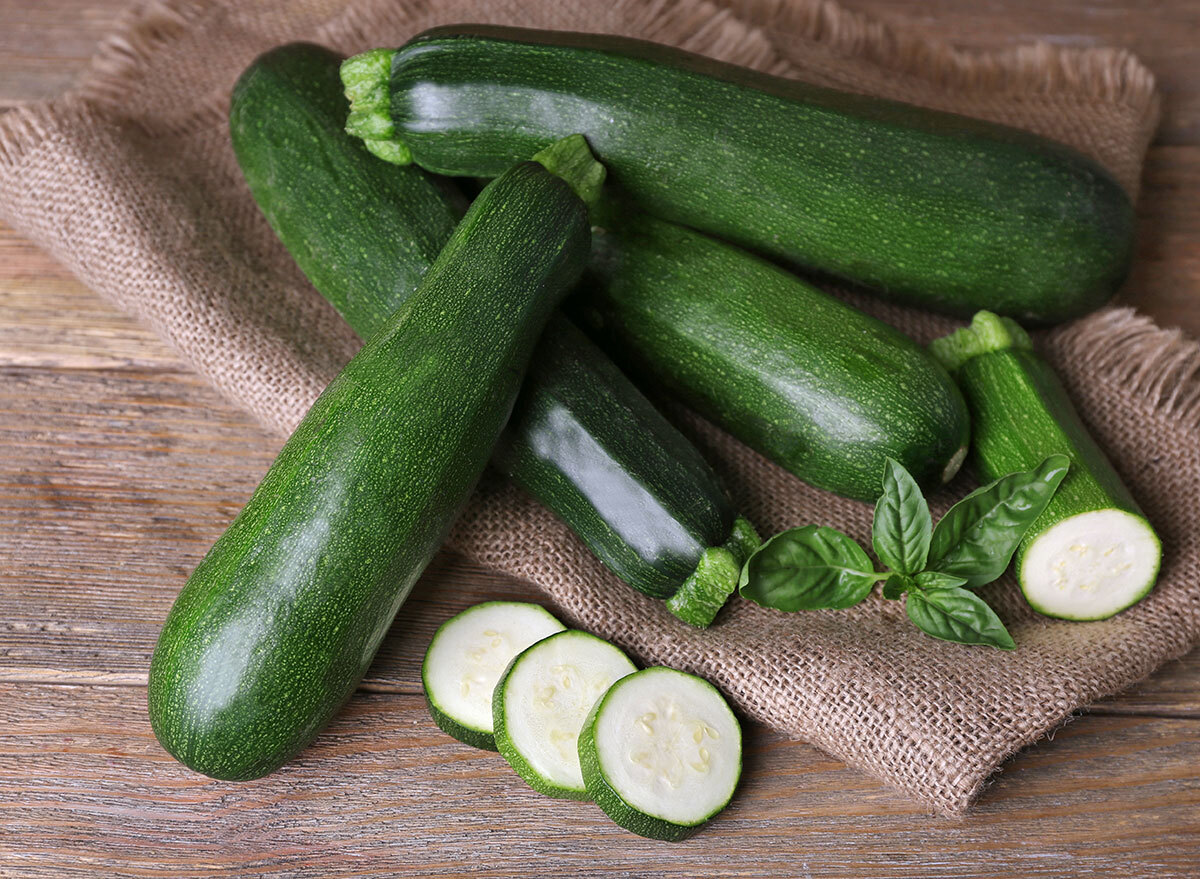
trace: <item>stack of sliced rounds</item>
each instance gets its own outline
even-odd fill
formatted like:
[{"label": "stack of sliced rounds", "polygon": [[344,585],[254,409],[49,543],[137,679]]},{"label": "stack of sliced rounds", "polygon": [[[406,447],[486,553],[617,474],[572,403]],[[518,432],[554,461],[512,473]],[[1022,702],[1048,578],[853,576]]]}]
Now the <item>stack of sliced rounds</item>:
[{"label": "stack of sliced rounds", "polygon": [[690,835],[729,804],[739,780],[742,762],[741,732],[739,723],[719,691],[701,678],[668,668],[651,667],[621,679],[596,703],[580,731],[578,748],[583,775],[589,795],[615,823],[639,835],[674,842]]},{"label": "stack of sliced rounds", "polygon": [[551,797],[593,801],[621,827],[648,838],[676,841],[691,835],[729,803],[740,779],[743,742],[739,723],[720,692],[701,678],[662,666],[638,670],[618,647],[586,632],[568,629],[538,605],[497,601],[476,605],[445,622],[435,634],[422,667],[429,710],[440,728],[467,744],[499,751],[514,770],[531,788]]},{"label": "stack of sliced rounds", "polygon": [[474,747],[497,750],[493,733],[492,694],[496,683],[512,659],[530,645],[566,628],[540,605],[518,602],[491,601],[474,606],[444,622],[434,635],[422,665],[422,680],[429,709],[436,724],[449,735]]},{"label": "stack of sliced rounds", "polygon": [[512,661],[493,692],[493,723],[497,747],[518,775],[537,791],[552,797],[585,800],[589,798],[580,769],[577,747],[578,732],[593,705],[618,680],[637,671],[624,652],[608,642],[580,630],[568,630],[550,636],[529,647]]}]

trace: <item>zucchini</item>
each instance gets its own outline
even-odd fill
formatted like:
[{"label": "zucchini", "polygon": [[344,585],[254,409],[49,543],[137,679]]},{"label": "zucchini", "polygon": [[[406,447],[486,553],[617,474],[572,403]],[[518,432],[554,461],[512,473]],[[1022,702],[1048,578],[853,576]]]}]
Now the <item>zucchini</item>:
[{"label": "zucchini", "polygon": [[651,667],[618,680],[593,707],[584,722],[578,738],[579,759],[588,794],[617,824],[639,835],[659,840],[676,841],[687,837],[728,805],[735,791],[742,769],[741,728],[721,693],[701,678],[665,667]]},{"label": "zucchini", "polygon": [[523,372],[546,319],[579,275],[588,256],[588,209],[566,181],[530,161],[505,172],[481,193],[417,288],[319,397],[286,444],[251,499],[193,573],[168,615],[151,661],[148,696],[151,725],[162,746],[185,765],[216,778],[237,780],[259,777],[281,766],[315,737],[359,683],[398,610],[470,493],[514,404]]},{"label": "zucchini", "polygon": [[[715,474],[696,449],[646,399],[606,356],[561,314],[554,315],[543,334],[512,417],[492,458],[497,468],[559,516],[620,579],[650,596],[668,599],[688,583],[671,608],[692,625],[706,625],[737,583],[736,571],[758,542],[749,523],[737,516]],[[253,62],[234,90],[230,124],[234,148],[248,185],[268,220],[310,280],[361,336],[368,337],[406,300],[448,236],[462,201],[415,166],[400,168],[377,161],[343,130],[347,108],[338,76],[339,56],[317,46],[294,44],[272,50]]]},{"label": "zucchini", "polygon": [[347,126],[394,161],[413,161],[429,170],[448,175],[490,176],[566,134],[582,132],[616,181],[650,212],[783,260],[841,277],[925,308],[966,315],[983,308],[1038,322],[1062,321],[1096,309],[1110,297],[1128,273],[1135,216],[1127,194],[1101,166],[1065,146],[1004,126],[770,76],[654,44],[624,38],[460,24],[428,31],[394,52],[376,51],[366,63],[351,58],[342,76],[355,103]]},{"label": "zucchini", "polygon": [[1013,471],[1029,469],[1050,455],[1064,453],[1071,459],[1070,469],[1047,507],[1025,534],[1014,556],[1017,580],[1029,605],[1044,615],[1074,620],[1106,619],[1142,599],[1153,587],[1161,562],[1161,543],[1126,486],[1087,430],[1053,369],[1033,351],[1030,338],[1015,322],[984,311],[975,316],[970,326],[933,342],[930,349],[954,373],[967,398],[974,425],[973,462],[982,479],[991,480]]},{"label": "zucchini", "polygon": [[520,602],[490,601],[468,608],[443,623],[434,634],[422,664],[422,683],[428,708],[437,726],[453,738],[478,748],[497,750],[493,732],[492,697],[496,682],[514,657],[532,644],[566,627],[540,605]]},{"label": "zucchini", "polygon": [[810,484],[849,497],[873,502],[879,496],[887,457],[897,460],[925,487],[939,487],[956,473],[966,453],[970,423],[963,398],[945,370],[921,347],[891,327],[840,302],[785,271],[738,248],[643,213],[622,211],[617,220],[594,232],[592,259],[580,294],[569,304],[584,326],[624,367],[656,382],[714,422]]},{"label": "zucchini", "polygon": [[636,667],[620,649],[598,637],[579,630],[568,630],[549,636],[524,650],[513,659],[495,686],[492,705],[494,734],[498,749],[518,775],[535,790],[552,797],[583,800],[588,798],[580,767],[577,745],[578,732],[594,703],[617,680],[636,671]]},{"label": "zucchini", "polygon": [[[697,627],[707,626],[736,586],[742,563],[759,541],[747,520],[735,516],[718,478],[693,445],[673,427],[594,344],[564,316],[551,320],[509,426],[492,457],[496,467],[562,517],[606,566],[639,591],[656,598],[673,599],[674,613]],[[710,591],[721,596],[715,607],[694,593]]]},{"label": "zucchini", "polygon": [[434,177],[415,167],[391,168],[369,156],[360,144],[342,132],[347,106],[337,74],[341,56],[314,44],[296,43],[271,49],[255,60],[235,83],[230,106],[230,135],[236,158],[253,196],[275,232],[308,279],[364,338],[369,337],[419,284],[466,210],[467,201],[450,181]]}]

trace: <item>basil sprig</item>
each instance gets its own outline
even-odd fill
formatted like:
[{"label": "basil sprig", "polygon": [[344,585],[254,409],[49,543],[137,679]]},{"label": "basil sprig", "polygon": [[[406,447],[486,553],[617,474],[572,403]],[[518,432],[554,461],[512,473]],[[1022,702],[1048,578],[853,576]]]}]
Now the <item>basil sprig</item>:
[{"label": "basil sprig", "polygon": [[882,494],[875,507],[872,542],[877,557],[889,570],[877,571],[860,544],[833,528],[811,525],[783,532],[768,540],[747,560],[739,584],[740,595],[763,606],[788,611],[851,607],[864,599],[877,581],[884,580],[883,598],[893,600],[904,598],[908,618],[928,636],[964,644],[981,644],[1014,650],[1015,642],[993,610],[971,590],[997,579],[1007,568],[1022,537],[1048,504],[1070,467],[1067,455],[1051,455],[1035,469],[1010,474],[971,493],[952,507],[934,528],[926,499],[905,467],[890,458],[886,462]]}]

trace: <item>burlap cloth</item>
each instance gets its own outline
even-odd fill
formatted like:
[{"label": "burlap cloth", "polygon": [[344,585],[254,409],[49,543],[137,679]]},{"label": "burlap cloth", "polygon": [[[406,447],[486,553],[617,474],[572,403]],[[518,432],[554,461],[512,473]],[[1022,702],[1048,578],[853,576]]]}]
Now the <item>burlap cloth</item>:
[{"label": "burlap cloth", "polygon": [[[0,215],[71,268],[89,286],[148,323],[230,398],[280,433],[289,429],[359,344],[352,332],[305,282],[256,210],[229,149],[226,114],[229,89],[240,71],[261,49],[301,37],[348,52],[398,43],[432,24],[478,21],[625,34],[660,41],[775,73],[985,117],[1045,133],[1099,158],[1133,193],[1159,108],[1151,74],[1126,52],[1038,46],[996,53],[968,53],[893,30],[819,0],[732,0],[725,6],[699,0],[591,3],[586,0],[378,0],[241,3],[172,1],[139,7],[104,45],[80,87],[61,99],[11,112],[0,120]],[[1146,601],[1110,621],[1083,625],[1052,621],[1028,611],[1008,579],[985,590],[1020,645],[1015,653],[951,645],[924,637],[905,619],[902,605],[873,596],[854,610],[783,615],[735,599],[711,630],[696,633],[611,576],[553,516],[493,477],[486,480],[449,542],[460,553],[536,583],[571,622],[621,643],[642,661],[690,669],[716,682],[745,715],[804,739],[887,781],[940,813],[962,813],[1005,758],[1053,730],[1082,705],[1128,686],[1197,642],[1200,622],[1200,348],[1125,309],[1108,309],[1039,340],[1163,538],[1166,554],[1159,586]],[[862,539],[868,534],[871,508],[811,489],[686,413],[681,418],[726,478],[737,503],[764,533],[809,522],[831,523]],[[950,321],[865,300],[856,302],[924,341],[952,327]],[[935,501],[935,514],[971,486],[965,476]]]}]

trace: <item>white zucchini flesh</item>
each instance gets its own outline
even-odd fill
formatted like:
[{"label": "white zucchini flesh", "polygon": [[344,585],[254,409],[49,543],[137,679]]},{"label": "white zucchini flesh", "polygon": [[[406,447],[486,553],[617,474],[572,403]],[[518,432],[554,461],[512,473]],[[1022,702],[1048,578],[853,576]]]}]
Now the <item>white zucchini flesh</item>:
[{"label": "white zucchini flesh", "polygon": [[427,651],[422,668],[423,685],[435,720],[442,729],[457,738],[478,747],[494,748],[493,735],[492,693],[497,681],[513,658],[530,645],[565,629],[564,625],[541,606],[529,603],[494,601],[476,605],[447,620],[436,632]]},{"label": "white zucchini flesh", "polygon": [[636,667],[618,647],[585,632],[567,629],[531,646],[514,659],[495,691],[493,707],[497,746],[518,774],[535,789],[547,795],[586,800],[587,796],[578,760],[577,741],[579,731],[592,706],[614,682],[636,671]]},{"label": "white zucchini flesh", "polygon": [[584,755],[591,776],[589,790],[598,804],[621,825],[637,833],[663,839],[679,839],[727,806],[741,777],[742,743],[740,724],[719,691],[701,678],[668,668],[650,667],[615,684],[596,707],[580,749],[593,748],[593,761]]},{"label": "white zucchini flesh", "polygon": [[1073,620],[1097,620],[1109,617],[1139,601],[1153,586],[1158,572],[1161,554],[1160,542],[1144,518],[1119,509],[1103,509],[1083,513],[1061,520],[1041,534],[1024,550],[1017,577],[1027,600],[1034,609],[1043,614]]}]

